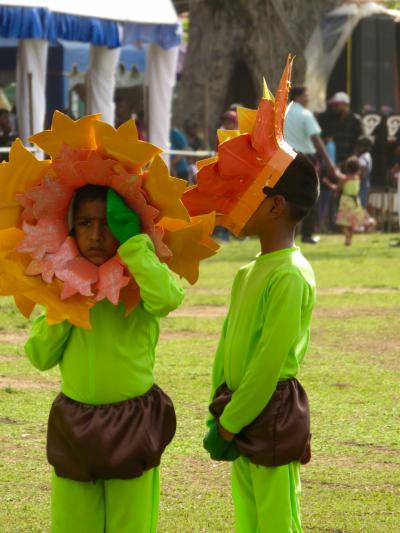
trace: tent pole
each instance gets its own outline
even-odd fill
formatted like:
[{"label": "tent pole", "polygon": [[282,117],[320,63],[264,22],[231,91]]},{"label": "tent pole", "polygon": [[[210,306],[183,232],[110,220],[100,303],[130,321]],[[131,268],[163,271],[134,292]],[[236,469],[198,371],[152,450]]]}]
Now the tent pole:
[{"label": "tent pole", "polygon": [[33,102],[32,81],[32,72],[28,72],[27,74],[28,92],[28,96],[29,118],[29,125],[30,135],[34,134],[33,128],[34,130],[33,117]]},{"label": "tent pole", "polygon": [[352,35],[350,35],[350,36],[347,43],[346,54],[346,91],[352,101],[352,45]]}]

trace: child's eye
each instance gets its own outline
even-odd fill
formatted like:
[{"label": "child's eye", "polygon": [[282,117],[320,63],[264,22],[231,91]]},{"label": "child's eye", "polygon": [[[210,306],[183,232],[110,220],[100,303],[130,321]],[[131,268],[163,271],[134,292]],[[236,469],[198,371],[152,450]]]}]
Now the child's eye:
[{"label": "child's eye", "polygon": [[78,226],[81,227],[88,227],[90,224],[90,220],[83,219],[79,221],[78,222]]}]

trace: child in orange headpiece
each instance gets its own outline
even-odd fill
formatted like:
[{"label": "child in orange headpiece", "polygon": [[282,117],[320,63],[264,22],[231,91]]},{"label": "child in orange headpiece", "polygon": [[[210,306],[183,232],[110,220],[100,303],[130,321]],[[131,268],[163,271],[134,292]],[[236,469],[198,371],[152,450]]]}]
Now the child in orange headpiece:
[{"label": "child in orange headpiece", "polygon": [[225,320],[213,367],[209,428],[203,443],[213,460],[232,461],[232,485],[235,513],[235,531],[240,532],[286,533],[302,531],[298,499],[300,491],[300,462],[307,463],[310,458],[310,426],[307,396],[296,377],[308,346],[311,317],[315,299],[315,281],[312,269],[294,242],[295,228],[318,199],[319,183],[314,168],[302,154],[297,154],[283,141],[282,132],[291,65],[289,60],[274,100],[266,87],[257,112],[238,108],[240,132],[224,132],[216,158],[203,164],[198,175],[198,186],[188,191],[184,200],[190,212],[199,214],[208,206],[223,215],[219,222],[238,235],[256,236],[260,242],[261,252],[254,260],[239,270],[233,283],[229,311]]}]

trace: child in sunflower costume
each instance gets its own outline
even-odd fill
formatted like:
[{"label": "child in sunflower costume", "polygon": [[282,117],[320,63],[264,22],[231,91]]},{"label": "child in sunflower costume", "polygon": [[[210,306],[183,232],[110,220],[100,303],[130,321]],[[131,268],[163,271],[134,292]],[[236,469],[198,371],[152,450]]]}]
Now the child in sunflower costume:
[{"label": "child in sunflower costume", "polygon": [[184,202],[192,216],[215,210],[220,216],[218,223],[237,235],[254,236],[260,240],[261,253],[253,261],[239,270],[233,283],[228,314],[225,320],[213,365],[209,428],[203,444],[213,460],[232,461],[232,489],[235,513],[235,530],[239,533],[259,532],[268,533],[301,533],[301,526],[298,497],[300,490],[300,464],[310,461],[310,422],[307,395],[296,377],[308,346],[311,317],[315,299],[315,281],[312,269],[294,242],[296,226],[318,199],[319,183],[314,168],[302,154],[297,154],[283,140],[282,132],[292,63],[289,58],[274,100],[265,83],[263,96],[257,111],[237,107],[240,131],[219,131],[218,155],[210,160],[201,162],[197,184],[185,193]]},{"label": "child in sunflower costume", "polygon": [[209,236],[214,226],[213,215],[191,218],[180,199],[187,184],[170,176],[157,147],[138,139],[134,121],[129,121],[116,130],[93,115],[76,121],[56,112],[51,130],[34,135],[31,140],[51,156],[49,161],[37,161],[17,140],[11,151],[10,162],[0,165],[3,195],[0,201],[0,294],[13,295],[20,310],[28,317],[37,303],[47,309],[34,323],[25,350],[35,368],[43,370],[59,365],[62,377],[61,391],[53,403],[48,421],[47,456],[52,467],[52,532],[145,533],[156,532],[159,500],[159,466],[162,453],[174,436],[176,421],[172,400],[154,383],[153,369],[159,330],[159,319],[180,305],[183,295],[172,270],[194,283],[197,279],[199,260],[215,253],[217,246]]}]

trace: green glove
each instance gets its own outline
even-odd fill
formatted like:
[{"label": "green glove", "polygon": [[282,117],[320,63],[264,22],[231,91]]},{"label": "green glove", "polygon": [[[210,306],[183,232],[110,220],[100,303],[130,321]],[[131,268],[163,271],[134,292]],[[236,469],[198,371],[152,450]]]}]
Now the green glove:
[{"label": "green glove", "polygon": [[106,217],[108,226],[121,245],[125,243],[130,238],[136,235],[140,234],[140,220],[137,214],[127,206],[124,200],[110,187],[107,193]]},{"label": "green glove", "polygon": [[221,461],[233,461],[239,457],[240,453],[234,440],[232,441],[228,441],[222,438],[219,433],[218,429],[218,425],[215,421],[211,428],[204,438],[203,443],[204,448],[210,453],[210,457],[214,460]]}]

